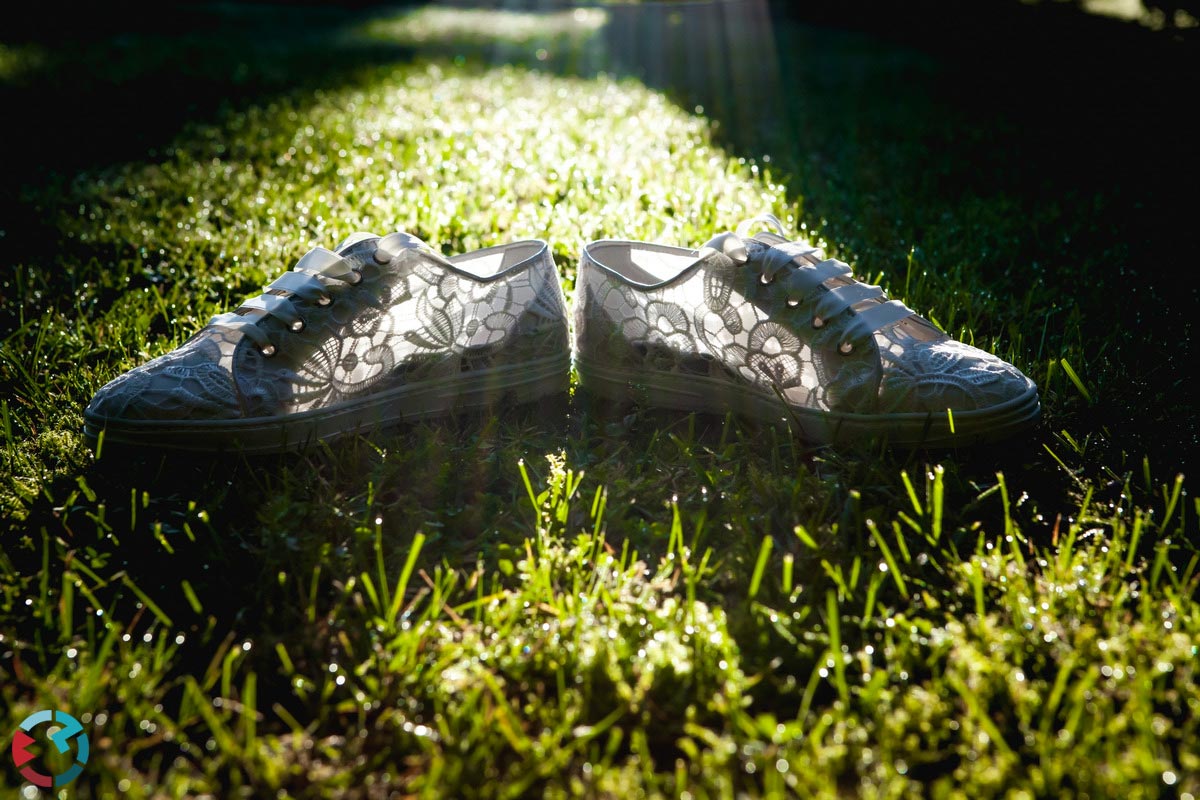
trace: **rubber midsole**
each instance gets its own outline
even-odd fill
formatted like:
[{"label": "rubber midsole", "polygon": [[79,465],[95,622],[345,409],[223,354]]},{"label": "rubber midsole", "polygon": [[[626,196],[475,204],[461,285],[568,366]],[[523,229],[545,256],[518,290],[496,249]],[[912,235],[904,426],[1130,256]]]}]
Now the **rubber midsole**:
[{"label": "rubber midsole", "polygon": [[232,441],[243,452],[269,452],[301,446],[308,442],[452,413],[486,408],[504,401],[518,403],[569,390],[569,357],[564,355],[486,369],[403,385],[392,389],[321,408],[275,417],[209,420],[115,420],[85,416],[85,434],[96,439],[102,430],[107,441],[195,450],[225,449]]},{"label": "rubber midsole", "polygon": [[653,406],[720,414],[732,412],[764,421],[780,423],[797,428],[803,439],[816,443],[828,443],[886,436],[892,444],[952,445],[1003,438],[1035,420],[1040,415],[1040,403],[1036,389],[1032,385],[1024,394],[1002,404],[982,409],[948,412],[918,412],[859,414],[822,410],[790,405],[781,398],[756,387],[701,375],[682,375],[666,372],[636,371],[577,358],[575,363],[582,389],[610,398],[631,400]]}]

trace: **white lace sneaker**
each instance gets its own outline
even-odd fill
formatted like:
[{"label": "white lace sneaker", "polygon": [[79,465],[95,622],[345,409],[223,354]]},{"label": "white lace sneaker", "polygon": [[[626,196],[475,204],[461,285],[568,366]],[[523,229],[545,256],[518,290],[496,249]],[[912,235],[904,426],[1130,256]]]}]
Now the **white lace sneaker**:
[{"label": "white lace sneaker", "polygon": [[[881,438],[896,446],[957,446],[1004,439],[1040,417],[1037,387],[1015,367],[982,350],[956,341],[898,301],[888,300],[880,288],[854,280],[848,267],[804,241],[787,241],[779,220],[768,214],[739,224],[737,233],[722,233],[698,250],[619,240],[593,241],[584,247],[575,290],[575,363],[582,389],[603,397],[629,399],[660,407],[718,413],[729,411],[792,424],[804,440],[819,444]],[[747,236],[755,226],[775,229]]]},{"label": "white lace sneaker", "polygon": [[291,450],[315,441],[460,410],[490,407],[504,400],[525,401],[568,390],[570,362],[569,336],[562,290],[545,242],[532,239],[445,258],[413,236],[400,232],[381,237],[359,232],[333,250],[314,248],[286,273],[234,311],[217,316],[180,347],[122,375],[100,389],[85,411],[85,434],[94,442],[103,430],[105,441],[191,450],[228,449],[251,453]]}]

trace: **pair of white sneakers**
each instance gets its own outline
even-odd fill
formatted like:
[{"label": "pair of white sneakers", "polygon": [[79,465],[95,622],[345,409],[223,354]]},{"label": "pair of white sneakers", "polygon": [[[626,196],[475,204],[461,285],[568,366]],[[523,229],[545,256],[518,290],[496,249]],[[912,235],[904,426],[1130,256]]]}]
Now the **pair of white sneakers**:
[{"label": "pair of white sneakers", "polygon": [[677,410],[740,414],[789,425],[807,443],[826,444],[881,438],[898,447],[971,445],[1005,439],[1027,428],[1041,415],[1037,386],[1015,367],[991,354],[956,340],[879,289],[854,279],[848,266],[803,241],[789,241],[778,218],[766,214],[716,236],[698,250],[643,242],[599,239],[583,247],[570,323],[561,283],[545,241],[526,240],[446,258],[409,233],[355,234],[332,250],[313,248],[290,270],[232,312],[219,315],[178,348],[119,376],[98,390],[84,413],[87,438],[155,448],[256,453],[287,451],[344,435],[376,432],[398,423],[567,393],[573,360],[582,392]]}]

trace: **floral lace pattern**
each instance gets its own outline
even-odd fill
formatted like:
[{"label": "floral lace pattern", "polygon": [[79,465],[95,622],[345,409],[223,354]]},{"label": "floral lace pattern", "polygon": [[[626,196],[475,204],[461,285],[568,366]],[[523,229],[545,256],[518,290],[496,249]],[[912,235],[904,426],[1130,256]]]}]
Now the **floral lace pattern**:
[{"label": "floral lace pattern", "polygon": [[[258,314],[259,337],[270,336],[270,350],[265,350],[240,331],[211,324],[176,349],[122,375],[99,390],[87,412],[108,419],[229,419],[283,415],[320,408],[417,381],[570,353],[562,292],[552,260],[544,249],[526,267],[484,280],[460,271],[417,241],[381,265],[374,260],[376,238],[355,240],[339,257],[361,274],[360,282],[332,289],[328,304],[295,302],[301,319],[299,330],[268,314]],[[236,313],[256,314],[250,303]]]},{"label": "floral lace pattern", "polygon": [[880,396],[881,411],[900,411],[912,408],[929,409],[953,408],[966,410],[996,405],[1014,396],[1015,390],[1023,390],[1027,385],[1026,378],[1012,366],[991,354],[948,337],[939,341],[917,343],[898,349],[894,342],[881,343],[880,353],[884,363]]},{"label": "floral lace pattern", "polygon": [[[635,371],[650,370],[682,373],[747,384],[768,394],[782,394],[790,404],[819,410],[864,413],[960,410],[991,406],[1023,393],[1031,383],[1015,367],[988,353],[955,340],[906,308],[888,313],[895,318],[865,336],[855,332],[854,317],[867,306],[887,301],[869,296],[825,321],[815,315],[830,287],[858,284],[847,275],[822,282],[799,300],[766,279],[758,267],[780,258],[773,240],[748,239],[738,245],[741,262],[716,249],[655,248],[694,256],[697,260],[668,280],[641,287],[622,277],[620,266],[604,266],[586,249],[576,288],[575,322],[578,357]],[[803,270],[822,259],[814,247],[815,258],[791,260],[793,269]],[[606,242],[607,253],[625,246],[631,254],[640,244]],[[628,255],[613,260],[632,263],[636,260]]]}]

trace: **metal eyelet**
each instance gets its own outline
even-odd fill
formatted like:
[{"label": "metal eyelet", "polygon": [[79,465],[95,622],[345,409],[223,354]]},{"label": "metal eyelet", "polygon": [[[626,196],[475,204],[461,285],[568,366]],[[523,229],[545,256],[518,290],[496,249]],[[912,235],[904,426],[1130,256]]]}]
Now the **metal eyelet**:
[{"label": "metal eyelet", "polygon": [[840,343],[838,348],[840,353],[844,355],[849,355],[853,350],[853,345],[850,341],[845,341]]},{"label": "metal eyelet", "polygon": [[769,277],[766,273],[760,274],[760,284],[767,285],[773,282],[773,277]]},{"label": "metal eyelet", "polygon": [[317,305],[325,307],[329,306],[332,302],[332,298],[327,295],[320,295],[317,300]]},{"label": "metal eyelet", "polygon": [[393,256],[392,254],[381,248],[377,248],[373,255],[374,260],[381,265],[386,265],[392,260]]},{"label": "metal eyelet", "polygon": [[264,357],[271,357],[275,355],[277,350],[274,344],[269,344],[259,350]]},{"label": "metal eyelet", "polygon": [[786,302],[788,306],[794,308],[800,305],[800,301],[796,299],[792,298],[788,298]]},{"label": "metal eyelet", "polygon": [[815,316],[812,319],[811,324],[814,329],[819,329],[824,326],[825,322],[822,318]]},{"label": "metal eyelet", "polygon": [[305,321],[302,319],[298,319],[292,323],[290,327],[293,332],[298,332],[302,331],[305,327]]},{"label": "metal eyelet", "polygon": [[362,282],[363,278],[361,271],[357,270],[351,270],[351,277],[349,281],[350,285],[357,285]]}]

